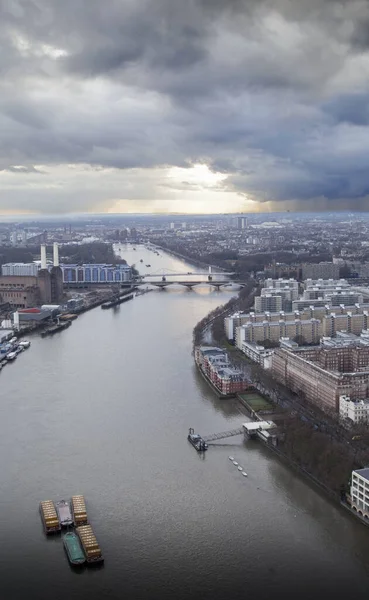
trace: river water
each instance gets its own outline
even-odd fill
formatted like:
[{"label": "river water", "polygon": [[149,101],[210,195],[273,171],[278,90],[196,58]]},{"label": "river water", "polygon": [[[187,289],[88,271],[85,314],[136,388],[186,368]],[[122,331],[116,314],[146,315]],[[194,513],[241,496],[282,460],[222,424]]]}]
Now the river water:
[{"label": "river water", "polygon": [[[107,312],[97,308],[79,317],[68,330],[49,338],[32,337],[32,346],[1,372],[0,435],[1,599],[153,598],[183,598],[194,595],[202,599],[241,598],[253,593],[264,599],[280,591],[287,597],[309,597],[309,593],[351,591],[351,597],[362,598],[369,588],[369,530],[334,505],[257,442],[244,442],[239,436],[214,445],[201,457],[185,439],[189,426],[204,435],[237,427],[245,420],[236,401],[218,401],[196,371],[191,353],[191,332],[197,321],[218,305],[226,302],[232,294],[228,291],[216,292],[204,287],[190,291],[176,286],[165,291],[156,290]],[[38,511],[39,500],[64,498],[79,493],[85,494],[90,519],[105,556],[105,567],[74,572],[68,563],[59,537],[45,539]],[[151,264],[150,271],[195,272],[195,268],[161,252],[160,257],[142,247],[121,246],[121,255],[136,266]],[[245,479],[227,458],[232,454],[249,474]]]}]

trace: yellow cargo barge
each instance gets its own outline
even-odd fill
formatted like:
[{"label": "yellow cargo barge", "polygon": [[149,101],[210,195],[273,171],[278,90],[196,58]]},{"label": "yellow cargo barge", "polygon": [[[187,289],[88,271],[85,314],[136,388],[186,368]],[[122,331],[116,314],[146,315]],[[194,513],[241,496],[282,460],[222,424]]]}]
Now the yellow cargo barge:
[{"label": "yellow cargo barge", "polygon": [[57,514],[55,506],[53,501],[48,500],[40,502],[40,511],[42,520],[44,527],[45,533],[48,534],[59,532],[61,530],[61,526],[60,521]]},{"label": "yellow cargo barge", "polygon": [[81,541],[82,546],[85,554],[87,563],[91,564],[94,563],[100,563],[104,561],[101,551],[96,538],[90,525],[84,525],[76,528],[77,533]]},{"label": "yellow cargo barge", "polygon": [[87,525],[88,521],[87,512],[85,502],[83,495],[76,495],[72,497],[72,509],[74,524],[77,527],[83,525]]}]

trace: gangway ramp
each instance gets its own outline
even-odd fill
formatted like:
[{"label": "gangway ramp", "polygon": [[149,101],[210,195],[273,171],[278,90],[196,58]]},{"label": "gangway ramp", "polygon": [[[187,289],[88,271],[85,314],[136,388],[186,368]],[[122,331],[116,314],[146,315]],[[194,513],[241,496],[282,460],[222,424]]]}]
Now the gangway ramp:
[{"label": "gangway ramp", "polygon": [[238,435],[240,435],[244,434],[244,428],[242,427],[240,428],[231,430],[223,432],[217,433],[216,433],[203,437],[203,440],[208,443],[209,442],[215,441]]}]

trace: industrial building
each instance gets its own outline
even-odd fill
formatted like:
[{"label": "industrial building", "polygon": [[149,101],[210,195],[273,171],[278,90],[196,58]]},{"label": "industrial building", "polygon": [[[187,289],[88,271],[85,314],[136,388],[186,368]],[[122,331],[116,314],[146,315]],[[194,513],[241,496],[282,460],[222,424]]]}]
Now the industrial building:
[{"label": "industrial building", "polygon": [[129,283],[132,279],[132,270],[130,266],[126,264],[111,265],[105,264],[86,264],[82,265],[72,264],[74,265],[60,264],[64,284],[71,284],[75,283],[88,284],[102,284],[125,283]]},{"label": "industrial building", "polygon": [[54,244],[53,257],[53,265],[47,265],[46,256],[46,245],[41,245],[41,262],[39,267],[36,263],[23,264],[17,263],[10,263],[3,265],[2,272],[0,279],[0,302],[9,303],[13,308],[20,309],[32,307],[42,304],[59,303],[63,297],[63,289],[62,272],[59,266],[58,244]]},{"label": "industrial building", "polygon": [[1,272],[2,276],[18,276],[22,277],[24,276],[37,277],[39,269],[39,266],[35,263],[8,263],[1,266]]}]

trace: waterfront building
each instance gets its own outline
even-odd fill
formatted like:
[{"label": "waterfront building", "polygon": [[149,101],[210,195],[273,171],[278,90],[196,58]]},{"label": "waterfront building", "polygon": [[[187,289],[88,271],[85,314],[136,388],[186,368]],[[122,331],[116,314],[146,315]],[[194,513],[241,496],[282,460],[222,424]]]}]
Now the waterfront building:
[{"label": "waterfront building", "polygon": [[39,267],[36,263],[25,264],[21,263],[9,263],[3,266],[2,275],[0,278],[0,302],[9,303],[14,309],[34,307],[41,304],[57,303],[61,301],[63,296],[63,288],[62,273],[58,263],[58,251],[57,244],[54,244],[54,264],[50,266],[47,265],[46,256],[46,245],[41,245],[41,259]]},{"label": "waterfront building", "polygon": [[346,419],[350,419],[354,424],[358,424],[364,422],[368,423],[369,419],[369,399],[362,400],[352,399],[346,395],[341,395],[339,399],[339,413],[341,418]]},{"label": "waterfront building", "polygon": [[110,265],[112,264],[86,264],[80,265],[74,264],[70,265],[66,264],[60,264],[64,284],[82,283],[85,284],[103,284],[126,283],[132,281],[132,268],[126,264]]},{"label": "waterfront building", "polygon": [[369,468],[363,468],[356,470],[352,471],[351,484],[350,488],[351,504],[352,508],[364,517],[369,518]]},{"label": "waterfront building", "polygon": [[230,362],[227,352],[217,347],[203,346],[195,347],[195,359],[196,363],[200,368],[208,379],[222,395],[226,395],[233,394],[244,391],[250,387],[243,372],[238,369],[233,368]]}]

